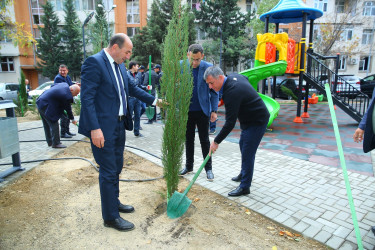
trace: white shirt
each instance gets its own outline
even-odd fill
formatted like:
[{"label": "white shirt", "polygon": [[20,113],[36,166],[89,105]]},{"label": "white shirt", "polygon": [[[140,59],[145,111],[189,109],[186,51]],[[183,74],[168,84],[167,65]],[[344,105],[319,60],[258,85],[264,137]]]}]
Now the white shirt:
[{"label": "white shirt", "polygon": [[[123,116],[124,114],[123,105],[122,100],[120,87],[115,68],[114,62],[115,62],[114,60],[108,52],[107,52],[105,48],[104,51],[109,61],[115,77],[118,89],[120,102],[119,116]],[[122,82],[124,85],[124,81],[122,77],[121,73],[120,73],[120,77],[122,81]],[[126,102],[126,94],[124,97],[124,98]],[[119,72],[122,72],[120,70],[119,68]]]}]

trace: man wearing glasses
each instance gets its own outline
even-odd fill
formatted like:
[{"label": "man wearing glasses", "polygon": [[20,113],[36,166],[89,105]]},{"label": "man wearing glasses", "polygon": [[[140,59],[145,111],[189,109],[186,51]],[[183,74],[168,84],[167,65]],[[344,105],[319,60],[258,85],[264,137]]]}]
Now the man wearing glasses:
[{"label": "man wearing glasses", "polygon": [[[197,126],[202,152],[204,159],[209,152],[210,145],[209,136],[209,121],[216,121],[217,117],[218,99],[218,93],[210,90],[203,77],[205,70],[213,65],[203,60],[204,55],[202,46],[198,44],[193,44],[189,46],[187,56],[192,66],[193,84],[194,84],[192,96],[188,114],[186,133],[186,164],[184,169],[180,173],[181,176],[192,172],[194,165],[194,151],[195,129]],[[208,181],[213,181],[214,177],[212,170],[212,161],[211,157],[205,166]]]}]

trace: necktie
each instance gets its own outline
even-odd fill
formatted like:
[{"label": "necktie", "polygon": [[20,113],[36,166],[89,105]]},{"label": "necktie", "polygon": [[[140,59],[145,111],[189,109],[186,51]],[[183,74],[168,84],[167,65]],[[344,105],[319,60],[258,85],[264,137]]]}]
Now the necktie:
[{"label": "necktie", "polygon": [[120,91],[122,100],[123,108],[124,115],[126,115],[127,110],[126,107],[125,95],[124,86],[122,82],[122,78],[120,77],[119,70],[119,65],[115,62],[113,62],[115,66],[115,70],[116,72],[117,78],[119,82]]}]

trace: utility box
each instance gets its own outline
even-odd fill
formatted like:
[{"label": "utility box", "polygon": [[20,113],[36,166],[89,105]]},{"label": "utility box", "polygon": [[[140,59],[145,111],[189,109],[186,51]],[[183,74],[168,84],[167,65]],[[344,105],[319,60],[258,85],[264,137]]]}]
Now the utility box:
[{"label": "utility box", "polygon": [[18,130],[17,122],[17,118],[13,117],[0,117],[0,158],[4,158],[8,156],[10,156],[20,151],[19,143]]}]

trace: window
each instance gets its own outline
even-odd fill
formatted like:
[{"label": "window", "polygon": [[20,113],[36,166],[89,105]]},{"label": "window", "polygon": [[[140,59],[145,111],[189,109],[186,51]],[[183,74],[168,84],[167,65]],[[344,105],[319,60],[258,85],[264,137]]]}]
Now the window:
[{"label": "window", "polygon": [[9,36],[4,29],[0,29],[0,43],[12,42],[12,40]]},{"label": "window", "polygon": [[199,11],[200,9],[200,0],[191,0],[191,8],[196,10]]},{"label": "window", "polygon": [[327,12],[328,0],[314,0],[314,8],[321,10],[324,12]]},{"label": "window", "polygon": [[41,37],[41,33],[39,28],[34,28],[33,31],[33,35],[36,40],[39,40]]},{"label": "window", "polygon": [[362,40],[362,44],[364,45],[369,44],[371,44],[373,40],[373,30],[369,29],[364,29],[366,30],[363,30]]},{"label": "window", "polygon": [[363,56],[365,57],[360,57],[359,66],[359,70],[362,71],[367,71],[369,66],[369,57],[367,56]]},{"label": "window", "polygon": [[252,0],[246,0],[246,10],[247,12],[251,12]]},{"label": "window", "polygon": [[14,64],[13,57],[1,57],[1,68],[0,72],[14,72]]},{"label": "window", "polygon": [[363,16],[375,16],[375,1],[366,1],[364,4],[363,12]]},{"label": "window", "polygon": [[[100,2],[100,0],[76,0],[76,10],[95,10],[95,9]],[[105,0],[103,2],[103,4],[106,8],[106,5],[107,1]],[[56,0],[58,1],[60,0]]]},{"label": "window", "polygon": [[46,3],[45,0],[31,0],[31,4],[33,20],[33,24],[42,24],[41,16],[44,15],[44,11],[42,7],[42,5],[44,5]]},{"label": "window", "polygon": [[206,38],[206,33],[203,31],[197,26],[195,27],[197,36],[196,37],[197,40],[205,40]]},{"label": "window", "polygon": [[139,28],[137,27],[128,27],[127,30],[127,34],[129,37],[133,37],[134,35],[138,34],[139,30]]},{"label": "window", "polygon": [[339,13],[344,13],[345,9],[345,0],[336,0],[336,12]]},{"label": "window", "polygon": [[139,24],[140,22],[139,5],[139,1],[137,0],[127,0],[127,23],[132,24]]},{"label": "window", "polygon": [[352,28],[348,28],[344,29],[340,36],[340,41],[350,41],[352,40],[353,32]]},{"label": "window", "polygon": [[280,33],[284,32],[288,34],[289,29],[287,28],[279,28],[279,33]]},{"label": "window", "polygon": [[346,66],[346,57],[344,56],[342,57],[340,57],[339,66],[339,70],[345,70]]}]

